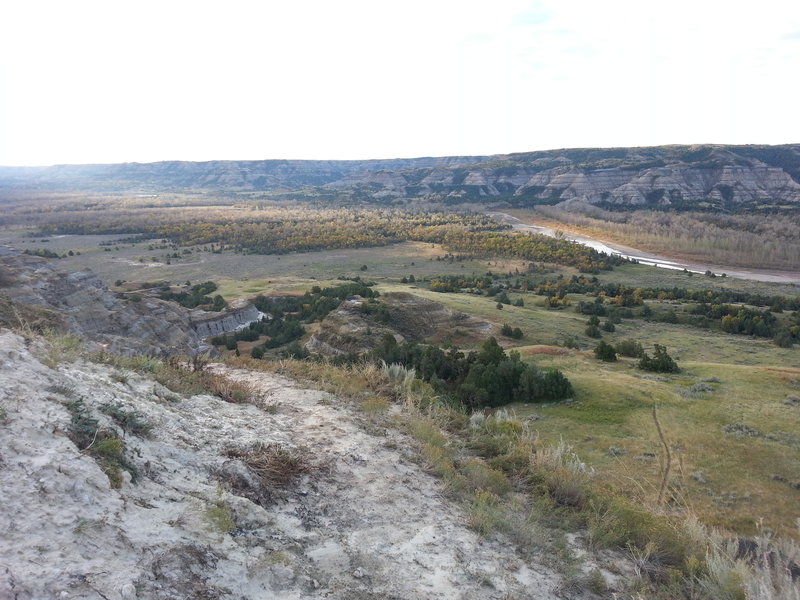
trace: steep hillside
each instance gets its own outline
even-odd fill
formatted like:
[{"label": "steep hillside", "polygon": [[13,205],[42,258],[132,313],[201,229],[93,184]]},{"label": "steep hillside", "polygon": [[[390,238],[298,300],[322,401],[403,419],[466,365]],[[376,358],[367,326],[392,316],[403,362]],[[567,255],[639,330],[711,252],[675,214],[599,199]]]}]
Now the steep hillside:
[{"label": "steep hillside", "polygon": [[231,331],[260,317],[259,313],[248,301],[237,301],[222,312],[189,310],[175,303],[151,297],[128,301],[117,296],[96,276],[88,271],[65,273],[59,271],[52,260],[20,253],[6,247],[0,255],[0,326],[31,327],[39,330],[50,327],[66,330],[88,341],[93,349],[128,355],[141,354],[160,356],[194,354],[213,349],[202,339]]},{"label": "steep hillside", "polygon": [[0,167],[0,197],[26,191],[147,191],[155,193],[179,190],[210,191],[261,191],[304,194],[339,199],[385,201],[400,198],[422,198],[453,203],[500,198],[518,206],[550,205],[573,201],[614,206],[697,208],[733,208],[743,206],[796,206],[800,201],[800,145],[748,146],[698,145],[641,148],[567,149],[505,155],[351,161],[304,161],[296,160],[133,163],[110,165],[68,165],[18,168]]}]

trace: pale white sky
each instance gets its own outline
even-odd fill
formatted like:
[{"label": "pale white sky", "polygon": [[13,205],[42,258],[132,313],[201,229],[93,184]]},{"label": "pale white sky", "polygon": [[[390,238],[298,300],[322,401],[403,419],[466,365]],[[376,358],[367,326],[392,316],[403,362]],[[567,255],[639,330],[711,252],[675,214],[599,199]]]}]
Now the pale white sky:
[{"label": "pale white sky", "polygon": [[0,165],[177,160],[297,158],[312,159],[355,159],[503,153],[567,147],[655,145],[673,143],[800,143],[800,1],[676,0],[655,2],[648,0],[303,0],[4,0],[0,5]]}]

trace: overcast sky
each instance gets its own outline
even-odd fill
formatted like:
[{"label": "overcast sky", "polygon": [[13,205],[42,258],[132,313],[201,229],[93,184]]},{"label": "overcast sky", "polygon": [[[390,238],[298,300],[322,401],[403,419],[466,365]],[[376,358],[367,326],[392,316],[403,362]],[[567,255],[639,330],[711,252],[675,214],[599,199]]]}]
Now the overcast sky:
[{"label": "overcast sky", "polygon": [[503,153],[569,147],[657,145],[675,143],[800,143],[800,1],[496,0],[367,0],[214,0],[4,0],[0,5],[0,165],[137,161],[290,158],[355,159]]}]

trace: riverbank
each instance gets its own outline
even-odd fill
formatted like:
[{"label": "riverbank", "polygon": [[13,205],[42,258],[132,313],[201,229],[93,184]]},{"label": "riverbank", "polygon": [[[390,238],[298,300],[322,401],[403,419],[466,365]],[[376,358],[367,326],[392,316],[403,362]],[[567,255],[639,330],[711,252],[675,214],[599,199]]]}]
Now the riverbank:
[{"label": "riverbank", "polygon": [[545,235],[552,237],[561,237],[591,247],[599,252],[614,254],[637,261],[642,264],[673,270],[685,270],[697,273],[705,273],[709,270],[716,275],[765,282],[800,285],[800,271],[784,271],[761,269],[753,269],[701,263],[651,253],[620,244],[591,237],[565,229],[555,229],[548,227],[524,222],[518,218],[504,212],[487,212],[488,216],[510,225],[514,230]]}]

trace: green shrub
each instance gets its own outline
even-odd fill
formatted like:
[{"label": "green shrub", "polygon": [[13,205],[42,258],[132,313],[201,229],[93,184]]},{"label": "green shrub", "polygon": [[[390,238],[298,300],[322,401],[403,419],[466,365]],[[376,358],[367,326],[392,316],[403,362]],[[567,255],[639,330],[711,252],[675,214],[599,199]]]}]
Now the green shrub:
[{"label": "green shrub", "polygon": [[486,490],[499,497],[501,497],[511,491],[512,487],[510,482],[504,473],[489,466],[482,461],[474,459],[468,461],[461,465],[460,469],[467,479],[471,487],[478,490]]},{"label": "green shrub", "polygon": [[587,500],[585,490],[586,486],[583,475],[570,469],[561,468],[551,471],[546,478],[547,489],[550,497],[557,506],[581,509],[586,505]]},{"label": "green shrub", "polygon": [[598,345],[594,349],[594,353],[597,358],[605,362],[612,362],[617,361],[617,357],[615,347],[609,344],[604,341],[600,341]]},{"label": "green shrub", "polygon": [[671,373],[678,373],[680,370],[676,362],[668,355],[664,346],[655,344],[653,358],[645,353],[641,358],[638,365],[641,369],[652,372]]},{"label": "green shrub", "polygon": [[92,415],[90,410],[85,405],[82,398],[65,404],[66,408],[70,412],[71,420],[68,436],[80,451],[87,453],[94,458],[107,476],[112,487],[119,488],[122,484],[122,470],[127,471],[131,477],[131,481],[135,483],[138,479],[138,472],[134,465],[125,457],[125,443],[113,430],[98,428],[98,421]]},{"label": "green shrub", "polygon": [[642,345],[638,341],[631,339],[626,339],[619,342],[616,346],[616,350],[619,355],[630,357],[639,358],[643,356],[644,352]]},{"label": "green shrub", "polygon": [[139,413],[123,409],[120,405],[105,404],[100,407],[100,410],[112,418],[116,424],[120,426],[125,432],[142,437],[149,437],[152,431],[152,425],[146,422]]},{"label": "green shrub", "polygon": [[653,572],[657,568],[663,576],[666,568],[681,569],[691,562],[690,557],[702,558],[706,548],[696,546],[696,542],[688,536],[682,533],[679,527],[664,516],[656,514],[626,498],[604,494],[593,497],[587,506],[589,530],[592,542],[596,545],[626,549],[642,557],[647,561],[651,576],[660,574]]},{"label": "green shrub", "polygon": [[475,494],[473,501],[468,510],[468,523],[471,528],[482,535],[488,535],[496,531],[501,531],[507,529],[509,525],[498,497],[490,492],[480,489]]},{"label": "green shrub", "polygon": [[595,325],[588,325],[584,332],[586,336],[596,339],[602,338],[602,333],[599,327]]}]

